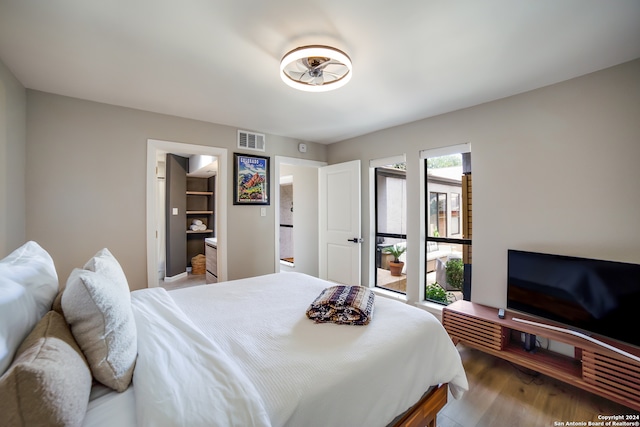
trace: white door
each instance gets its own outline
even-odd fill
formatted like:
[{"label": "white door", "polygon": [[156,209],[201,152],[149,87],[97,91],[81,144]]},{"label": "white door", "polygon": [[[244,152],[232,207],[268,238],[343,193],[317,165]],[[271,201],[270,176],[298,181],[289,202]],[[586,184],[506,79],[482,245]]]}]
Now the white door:
[{"label": "white door", "polygon": [[319,191],[320,195],[319,230],[319,274],[320,278],[347,285],[361,285],[361,229],[360,160],[348,162],[322,167],[319,171]]}]

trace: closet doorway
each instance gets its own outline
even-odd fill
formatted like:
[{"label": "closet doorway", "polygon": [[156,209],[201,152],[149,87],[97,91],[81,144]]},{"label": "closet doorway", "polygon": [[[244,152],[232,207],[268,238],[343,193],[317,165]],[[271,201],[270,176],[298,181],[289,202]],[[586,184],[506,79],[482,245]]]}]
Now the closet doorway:
[{"label": "closet doorway", "polygon": [[217,259],[218,265],[218,281],[227,280],[227,252],[226,248],[227,224],[227,211],[226,207],[227,193],[227,149],[174,142],[148,139],[147,144],[147,268],[148,287],[157,287],[167,261],[163,258],[166,240],[165,231],[166,218],[163,213],[164,199],[163,195],[164,187],[161,161],[169,154],[174,154],[185,157],[196,156],[211,156],[217,158],[217,171],[214,194],[216,211],[215,216],[215,235],[217,239],[218,251]]}]

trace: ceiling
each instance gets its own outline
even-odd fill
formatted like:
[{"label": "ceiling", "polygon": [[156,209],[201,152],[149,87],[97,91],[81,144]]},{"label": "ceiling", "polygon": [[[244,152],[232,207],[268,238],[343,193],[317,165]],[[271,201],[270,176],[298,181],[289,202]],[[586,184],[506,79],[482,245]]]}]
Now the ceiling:
[{"label": "ceiling", "polygon": [[[640,0],[615,0],[341,0],[193,0],[185,3],[171,0],[0,0],[0,59],[26,88],[106,103],[233,126],[237,128],[326,144],[516,94],[592,72],[640,57]],[[353,60],[353,78],[344,88],[324,93],[300,92],[284,84],[279,77],[279,61],[290,49],[309,44],[327,44],[345,51]]]}]

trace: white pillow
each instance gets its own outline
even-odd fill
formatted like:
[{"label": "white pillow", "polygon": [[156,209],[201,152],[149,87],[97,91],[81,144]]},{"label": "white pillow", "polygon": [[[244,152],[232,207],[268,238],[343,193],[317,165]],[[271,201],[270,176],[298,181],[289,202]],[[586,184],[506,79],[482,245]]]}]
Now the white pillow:
[{"label": "white pillow", "polygon": [[118,262],[107,249],[103,249],[85,265],[86,269],[74,269],[68,279],[61,301],[63,312],[74,336],[85,356],[95,379],[117,391],[124,391],[131,382],[137,354],[137,332],[131,304],[130,293],[126,279]]},{"label": "white pillow", "polygon": [[129,291],[128,283],[125,275],[118,261],[107,248],[103,248],[83,266],[84,269],[102,274],[111,280],[117,283],[122,287]]},{"label": "white pillow", "polygon": [[4,373],[11,363],[18,347],[39,321],[51,308],[52,303],[58,290],[58,278],[52,258],[37,242],[29,241],[0,261],[0,375]]}]

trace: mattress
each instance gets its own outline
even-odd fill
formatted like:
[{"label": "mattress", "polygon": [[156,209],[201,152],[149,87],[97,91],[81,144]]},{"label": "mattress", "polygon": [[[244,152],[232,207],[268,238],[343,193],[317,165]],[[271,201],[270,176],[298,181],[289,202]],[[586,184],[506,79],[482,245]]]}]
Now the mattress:
[{"label": "mattress", "polygon": [[[170,291],[164,296],[159,288],[131,292],[134,311],[146,311],[156,297],[162,301],[164,311],[149,312],[147,319],[158,317],[170,318],[176,313],[177,319],[168,319],[162,328],[183,324],[189,329],[184,335],[194,340],[213,345],[224,366],[230,366],[250,392],[257,396],[247,411],[265,411],[265,424],[276,426],[297,426],[358,425],[385,426],[415,403],[430,386],[448,382],[453,397],[460,397],[468,388],[465,373],[458,353],[440,322],[429,313],[398,301],[376,297],[374,316],[368,325],[342,325],[330,323],[314,323],[304,315],[311,302],[331,283],[299,273],[278,273],[268,275]],[[132,387],[124,393],[108,393],[95,397],[90,403],[85,422],[87,426],[114,425],[113,413],[118,415],[117,425],[133,425],[146,423],[141,413],[149,413],[152,400],[141,394],[142,380],[137,381],[137,364]],[[197,389],[200,374],[176,382],[176,387],[184,387],[184,394]],[[182,334],[164,331],[162,336],[174,335],[173,343],[164,343],[171,353],[189,345],[175,343]],[[137,318],[139,334],[149,334],[155,321]],[[152,359],[139,355],[138,363],[146,369]],[[184,350],[187,359],[196,350]]]}]

